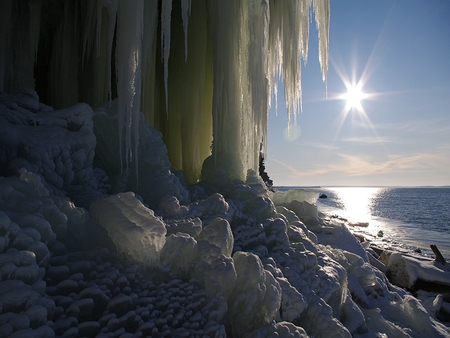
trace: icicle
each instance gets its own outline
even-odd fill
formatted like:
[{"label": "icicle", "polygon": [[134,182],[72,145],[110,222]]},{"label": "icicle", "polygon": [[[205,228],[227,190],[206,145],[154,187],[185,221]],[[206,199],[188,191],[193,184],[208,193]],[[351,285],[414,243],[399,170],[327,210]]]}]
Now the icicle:
[{"label": "icicle", "polygon": [[170,40],[171,18],[172,4],[172,0],[162,0],[161,19],[161,44],[162,54],[164,65],[164,76],[165,92],[166,110],[167,115],[168,113],[168,64],[170,53]]},{"label": "icicle", "polygon": [[9,64],[10,52],[6,52],[12,50],[11,31],[13,25],[12,14],[13,14],[12,10],[13,0],[6,0],[1,2],[0,7],[0,73],[0,90],[6,90],[6,85],[7,79],[11,74],[12,64]]},{"label": "icicle", "polygon": [[30,18],[30,41],[33,64],[34,64],[37,58],[37,54],[38,48],[39,38],[41,22],[41,0],[30,0],[29,4]]},{"label": "icicle", "polygon": [[182,16],[184,33],[185,35],[185,62],[187,61],[188,49],[188,43],[187,39],[188,33],[188,25],[191,9],[191,0],[181,0]]},{"label": "icicle", "polygon": [[327,82],[328,60],[328,50],[329,34],[329,30],[330,12],[329,1],[314,0],[314,6],[316,25],[318,30],[319,42],[319,61],[321,66],[322,74],[322,78],[325,83]]},{"label": "icicle", "polygon": [[[139,125],[138,120],[140,97],[140,70],[141,68],[140,61],[143,27],[143,0],[132,0],[134,1],[119,2],[118,13],[117,28],[116,60],[118,95],[119,117],[119,128],[120,142],[121,146],[125,145],[125,161],[128,168],[128,162],[133,160],[133,153],[137,161],[137,148],[139,136]],[[138,167],[136,164],[136,171]]]},{"label": "icicle", "polygon": [[108,20],[109,18],[108,27],[108,82],[108,86],[109,100],[112,100],[112,90],[111,86],[112,66],[111,68],[112,60],[112,54],[114,35],[116,26],[117,16],[119,4],[119,0],[104,0],[103,6],[107,7],[108,13]]}]

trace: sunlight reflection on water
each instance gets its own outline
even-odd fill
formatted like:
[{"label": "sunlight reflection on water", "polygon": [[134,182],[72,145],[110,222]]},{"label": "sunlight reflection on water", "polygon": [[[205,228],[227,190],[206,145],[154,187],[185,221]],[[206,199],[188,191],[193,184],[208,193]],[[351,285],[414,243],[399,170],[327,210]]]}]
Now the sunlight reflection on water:
[{"label": "sunlight reflection on water", "polygon": [[347,219],[351,222],[369,222],[371,219],[371,212],[370,208],[372,201],[380,191],[383,188],[369,187],[343,187],[341,188],[332,188],[328,189],[336,193],[338,199],[344,208],[343,213],[341,216]]},{"label": "sunlight reflection on water", "polygon": [[[391,188],[367,187],[330,187],[328,188],[320,189],[320,193],[324,193],[329,197],[325,199],[318,199],[317,203],[319,210],[329,215],[334,215],[347,220],[352,232],[359,234],[373,242],[385,246],[390,246],[405,245],[411,249],[418,248],[422,248],[423,252],[427,254],[431,253],[429,246],[431,244],[437,244],[444,256],[450,256],[450,233],[444,232],[429,231],[416,222],[407,222],[395,219],[388,219],[384,217],[376,216],[379,212],[380,204],[385,198],[384,193],[389,192]],[[403,208],[407,214],[414,212],[414,204],[408,206],[409,201],[401,198],[397,205],[391,206],[399,213]],[[351,224],[357,225],[359,226],[351,226]],[[416,220],[419,217],[415,215]]]}]

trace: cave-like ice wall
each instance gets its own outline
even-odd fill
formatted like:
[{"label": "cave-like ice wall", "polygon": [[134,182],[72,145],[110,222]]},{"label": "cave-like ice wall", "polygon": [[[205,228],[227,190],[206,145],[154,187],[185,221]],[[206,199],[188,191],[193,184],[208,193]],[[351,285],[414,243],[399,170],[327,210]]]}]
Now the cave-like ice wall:
[{"label": "cave-like ice wall", "polygon": [[289,120],[298,112],[301,98],[301,59],[307,61],[310,14],[314,12],[319,36],[319,59],[325,81],[328,63],[329,0],[305,0],[291,1],[269,0],[216,1],[208,0],[157,1],[151,0],[81,0],[67,1],[43,0],[13,1],[1,2],[0,47],[0,90],[11,91],[24,87],[35,87],[43,101],[59,109],[83,100],[95,107],[116,97],[119,101],[119,120],[124,164],[137,159],[138,122],[137,113],[143,111],[147,123],[162,131],[173,166],[183,171],[188,182],[193,183],[199,178],[203,161],[212,153],[214,163],[219,163],[234,178],[243,178],[247,168],[257,169],[259,148],[267,142],[267,119],[272,93],[277,93],[278,79],[283,77]]}]

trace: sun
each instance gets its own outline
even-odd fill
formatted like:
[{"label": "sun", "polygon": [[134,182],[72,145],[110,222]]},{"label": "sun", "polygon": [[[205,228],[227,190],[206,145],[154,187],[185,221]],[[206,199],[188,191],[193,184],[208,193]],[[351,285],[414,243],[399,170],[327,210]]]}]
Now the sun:
[{"label": "sun", "polygon": [[346,108],[350,110],[350,109],[355,108],[359,111],[361,111],[362,107],[361,101],[365,99],[368,96],[362,91],[362,87],[359,85],[346,85],[347,89],[347,93],[342,94],[341,98],[345,100],[346,100]]}]

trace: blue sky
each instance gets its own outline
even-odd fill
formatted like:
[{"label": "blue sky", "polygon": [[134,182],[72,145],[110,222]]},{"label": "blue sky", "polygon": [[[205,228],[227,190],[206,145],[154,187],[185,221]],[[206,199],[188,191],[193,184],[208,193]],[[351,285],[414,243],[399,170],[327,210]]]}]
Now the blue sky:
[{"label": "blue sky", "polygon": [[[297,116],[297,127],[286,137],[286,110],[279,98],[278,116],[272,108],[269,115],[269,128],[266,170],[276,186],[399,186],[450,185],[450,0],[381,0],[373,1],[347,0],[331,2],[330,40],[329,44],[330,62],[328,74],[328,94],[320,72],[317,48],[317,36],[315,26],[311,24],[308,63],[302,70],[303,110]],[[347,92],[344,81],[359,82],[360,78],[367,97],[361,101],[362,109],[346,109],[346,100],[338,97]]]}]

